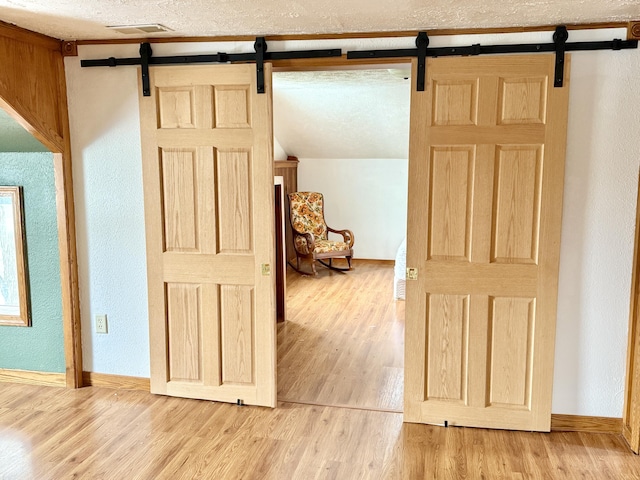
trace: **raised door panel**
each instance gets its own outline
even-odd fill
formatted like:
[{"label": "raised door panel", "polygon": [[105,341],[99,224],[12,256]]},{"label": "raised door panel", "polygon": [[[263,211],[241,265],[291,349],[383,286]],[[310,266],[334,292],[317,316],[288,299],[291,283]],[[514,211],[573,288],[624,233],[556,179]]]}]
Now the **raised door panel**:
[{"label": "raised door panel", "polygon": [[219,216],[218,235],[220,239],[220,253],[252,253],[252,200],[250,195],[251,165],[251,152],[246,150],[217,150],[217,178],[218,206]]},{"label": "raised door panel", "polygon": [[500,80],[499,113],[500,111],[499,123],[504,125],[513,124],[519,124],[546,123],[547,77],[530,78],[516,77],[502,77]]},{"label": "raised door panel", "polygon": [[194,87],[187,87],[185,88],[162,88],[158,90],[158,106],[159,128],[195,128],[196,120],[196,114],[195,109],[196,101]]},{"label": "raised door panel", "polygon": [[432,147],[430,165],[431,175],[429,215],[431,222],[429,232],[429,259],[444,259],[468,261],[470,259],[471,217],[475,152],[474,146],[467,146],[445,147]]},{"label": "raised door panel", "polygon": [[492,260],[496,262],[527,263],[536,263],[538,248],[542,161],[542,146],[538,145],[530,146],[497,146],[494,191],[493,232]]},{"label": "raised door panel", "polygon": [[254,300],[253,287],[229,285],[222,285],[221,290],[222,346],[222,354],[223,366],[222,379],[224,384],[253,384],[255,371],[254,364],[253,344],[255,340],[254,315]]},{"label": "raised door panel", "polygon": [[244,85],[226,85],[215,87],[215,128],[251,128],[252,124],[250,98],[248,86]]},{"label": "raised door panel", "polygon": [[531,409],[532,354],[533,350],[533,333],[535,326],[535,300],[528,298],[503,298],[497,297],[490,300],[489,342],[490,356],[489,405],[525,409]]},{"label": "raised door panel", "polygon": [[468,296],[454,295],[435,295],[428,295],[427,304],[427,343],[428,347],[427,360],[427,399],[457,403],[466,403],[467,391],[467,362],[469,319],[469,301]]},{"label": "raised door panel", "polygon": [[445,126],[454,125],[474,125],[477,123],[478,105],[478,83],[477,79],[457,79],[440,76],[432,80],[433,101],[432,114],[432,124]]},{"label": "raised door panel", "polygon": [[193,284],[167,284],[167,313],[168,335],[169,369],[169,377],[170,381],[202,382],[202,302],[200,286]]}]

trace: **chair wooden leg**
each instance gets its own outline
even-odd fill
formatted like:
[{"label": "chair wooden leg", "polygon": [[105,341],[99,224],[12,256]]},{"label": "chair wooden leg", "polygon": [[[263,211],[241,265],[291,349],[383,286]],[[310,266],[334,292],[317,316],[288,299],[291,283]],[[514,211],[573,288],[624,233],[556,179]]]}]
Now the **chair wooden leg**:
[{"label": "chair wooden leg", "polygon": [[311,264],[312,270],[314,276],[317,276],[317,272],[315,264],[315,259],[312,258],[311,260]]},{"label": "chair wooden leg", "polygon": [[349,256],[346,257],[348,263],[348,267],[350,271],[352,267],[351,264],[351,257]]}]

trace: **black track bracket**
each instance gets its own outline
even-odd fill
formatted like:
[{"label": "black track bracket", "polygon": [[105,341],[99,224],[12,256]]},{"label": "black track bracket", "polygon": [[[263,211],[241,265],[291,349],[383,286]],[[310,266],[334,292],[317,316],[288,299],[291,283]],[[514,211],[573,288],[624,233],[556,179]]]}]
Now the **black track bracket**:
[{"label": "black track bracket", "polygon": [[559,88],[563,86],[566,43],[568,39],[568,32],[566,26],[558,26],[553,35],[553,39],[555,46],[556,59],[555,60],[554,86]]},{"label": "black track bracket", "polygon": [[416,85],[417,91],[424,91],[425,86],[426,68],[426,61],[427,49],[429,42],[428,36],[426,32],[420,32],[416,38],[417,54],[418,62],[417,79],[417,83]]},{"label": "black track bracket", "polygon": [[267,45],[264,37],[257,37],[255,43],[254,43],[256,67],[257,79],[257,93],[260,94],[265,93],[264,74],[264,59],[267,48]]},{"label": "black track bracket", "polygon": [[427,48],[428,38],[426,32],[420,32],[416,40],[417,49],[397,49],[383,50],[351,51],[347,52],[347,59],[413,58],[418,57],[418,68],[416,86],[417,91],[424,91],[424,71],[422,67],[422,57],[463,56],[495,54],[534,53],[556,52],[556,60],[554,80],[554,86],[562,88],[564,75],[565,52],[578,51],[637,49],[638,45],[638,40],[624,40],[616,39],[609,41],[567,43],[568,35],[566,26],[558,26],[553,35],[553,43],[516,44],[502,45],[492,45],[484,46],[476,43],[470,46],[454,47]]},{"label": "black track bracket", "polygon": [[140,48],[140,58],[114,58],[81,60],[81,67],[95,67],[106,66],[113,67],[122,66],[141,65],[142,71],[143,96],[151,96],[149,73],[149,66],[160,65],[192,64],[201,63],[239,63],[256,62],[257,93],[265,93],[264,68],[264,62],[274,60],[338,57],[342,55],[342,49],[329,49],[298,51],[267,52],[267,44],[264,37],[257,37],[254,46],[255,53],[244,53],[232,54],[224,53],[196,55],[184,55],[157,57],[152,57],[152,50],[149,43],[141,43]]},{"label": "black track bracket", "polygon": [[150,96],[150,89],[149,66],[149,61],[152,56],[152,51],[151,47],[149,43],[142,43],[139,50],[141,63],[141,71],[143,92],[143,96]]}]

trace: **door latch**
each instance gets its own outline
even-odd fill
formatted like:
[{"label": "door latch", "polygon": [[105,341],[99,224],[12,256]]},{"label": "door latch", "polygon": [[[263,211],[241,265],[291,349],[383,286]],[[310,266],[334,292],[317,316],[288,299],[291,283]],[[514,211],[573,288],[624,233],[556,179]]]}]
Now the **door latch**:
[{"label": "door latch", "polygon": [[406,271],[406,278],[409,280],[417,280],[418,278],[418,269],[416,268],[407,268]]}]

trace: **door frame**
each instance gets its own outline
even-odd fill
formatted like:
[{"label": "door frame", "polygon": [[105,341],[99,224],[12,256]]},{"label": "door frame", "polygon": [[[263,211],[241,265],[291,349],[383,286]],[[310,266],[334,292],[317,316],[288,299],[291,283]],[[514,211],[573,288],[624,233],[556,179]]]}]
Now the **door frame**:
[{"label": "door frame", "polygon": [[[19,377],[30,383],[65,386],[70,389],[82,387],[82,352],[76,241],[75,213],[72,174],[72,166],[67,99],[67,90],[64,63],[59,41],[12,25],[2,24],[0,28],[0,36],[12,42],[22,41],[51,60],[51,70],[47,72],[51,96],[56,102],[40,101],[37,110],[21,99],[25,92],[16,87],[4,88],[4,96],[0,97],[0,107],[38,140],[53,154],[58,242],[58,248],[60,260],[60,272],[65,373],[41,376],[38,372],[17,372],[12,378]],[[21,71],[26,75],[35,75],[38,71],[34,62],[27,62],[19,66]],[[59,132],[47,124],[44,112],[59,120]],[[8,61],[7,68],[12,68],[13,59],[4,59]]]},{"label": "door frame", "polygon": [[[49,149],[52,154],[56,196],[56,215],[60,264],[60,275],[62,299],[62,315],[65,362],[64,385],[68,388],[78,388],[82,386],[82,353],[80,329],[79,298],[77,271],[74,204],[73,199],[73,188],[71,176],[71,161],[70,148],[65,152],[46,138],[45,134],[30,124],[2,98],[0,98],[0,107],[22,126],[29,125],[28,132],[33,133],[38,132],[35,137]],[[37,381],[34,376],[31,380]]]},{"label": "door frame", "polygon": [[622,433],[634,453],[640,453],[640,303],[638,295],[640,294],[640,175],[639,173],[638,186],[638,192],[636,208],[636,215],[635,234],[630,292],[628,340],[625,389]]}]

